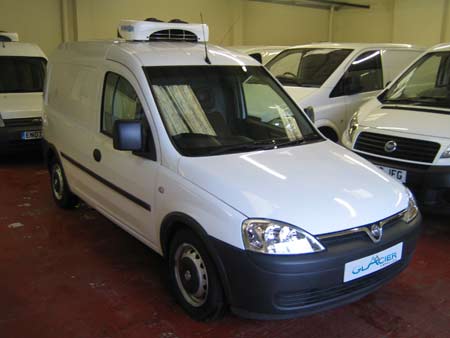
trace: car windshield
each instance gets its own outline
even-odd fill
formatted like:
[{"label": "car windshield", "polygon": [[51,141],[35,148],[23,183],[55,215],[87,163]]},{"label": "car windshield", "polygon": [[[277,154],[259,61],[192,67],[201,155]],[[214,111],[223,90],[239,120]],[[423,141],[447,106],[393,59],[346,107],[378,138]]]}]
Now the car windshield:
[{"label": "car windshield", "polygon": [[145,67],[145,71],[167,131],[178,151],[185,156],[206,156],[290,146],[322,139],[308,119],[262,67],[254,66],[171,66],[169,67]]},{"label": "car windshield", "polygon": [[412,66],[385,92],[379,98],[382,103],[402,104],[409,104],[421,106],[431,106],[445,108],[450,108],[450,52],[441,52],[429,53],[425,55]]},{"label": "car windshield", "polygon": [[37,57],[23,57],[1,56],[0,59],[0,93],[14,93],[37,92],[42,92],[45,73],[45,60]]},{"label": "car windshield", "polygon": [[352,51],[351,49],[319,48],[303,48],[299,49],[289,49],[281,53],[268,63],[267,67],[270,71],[283,85],[290,86],[313,87],[320,87],[331,75]]}]

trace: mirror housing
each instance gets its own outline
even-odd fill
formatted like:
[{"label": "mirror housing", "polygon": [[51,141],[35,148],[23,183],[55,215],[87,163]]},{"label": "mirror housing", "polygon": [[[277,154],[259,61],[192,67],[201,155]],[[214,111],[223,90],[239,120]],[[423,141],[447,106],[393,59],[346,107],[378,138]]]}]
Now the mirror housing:
[{"label": "mirror housing", "polygon": [[311,106],[309,106],[303,109],[305,113],[314,124],[315,121],[315,115],[314,108]]},{"label": "mirror housing", "polygon": [[114,149],[124,151],[133,151],[140,152],[144,150],[144,130],[143,125],[141,120],[115,120],[113,128],[113,145]]}]

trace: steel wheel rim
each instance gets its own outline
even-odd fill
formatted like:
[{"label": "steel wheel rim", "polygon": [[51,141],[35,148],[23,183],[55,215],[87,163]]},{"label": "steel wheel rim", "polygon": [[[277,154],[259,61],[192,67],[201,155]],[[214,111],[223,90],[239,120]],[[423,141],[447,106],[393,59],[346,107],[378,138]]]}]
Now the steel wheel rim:
[{"label": "steel wheel rim", "polygon": [[175,255],[175,260],[174,271],[178,288],[186,301],[191,305],[195,307],[200,307],[206,302],[209,288],[208,281],[208,276],[205,262],[196,248],[190,244],[184,243],[177,248]]},{"label": "steel wheel rim", "polygon": [[63,176],[61,168],[57,163],[53,168],[52,175],[51,180],[52,178],[52,190],[56,199],[61,200],[63,196],[64,184]]}]

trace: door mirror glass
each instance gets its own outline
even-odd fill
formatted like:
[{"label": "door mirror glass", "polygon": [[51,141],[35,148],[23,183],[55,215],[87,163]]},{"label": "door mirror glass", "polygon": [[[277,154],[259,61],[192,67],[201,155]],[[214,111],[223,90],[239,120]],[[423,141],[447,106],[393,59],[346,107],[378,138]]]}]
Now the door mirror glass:
[{"label": "door mirror glass", "polygon": [[139,120],[117,120],[114,122],[113,133],[113,145],[114,149],[118,150],[127,151],[133,151],[140,152],[144,150],[144,135],[142,122]]}]

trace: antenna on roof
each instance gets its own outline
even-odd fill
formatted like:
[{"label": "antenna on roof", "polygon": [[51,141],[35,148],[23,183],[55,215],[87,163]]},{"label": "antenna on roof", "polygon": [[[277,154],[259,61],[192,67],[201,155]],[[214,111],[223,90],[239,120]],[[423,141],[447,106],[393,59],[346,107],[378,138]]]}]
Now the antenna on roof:
[{"label": "antenna on roof", "polygon": [[203,16],[201,12],[200,15],[202,26],[203,38],[204,42],[205,54],[205,61],[207,64],[211,64],[211,62],[208,55],[207,41],[206,40],[204,27]]}]

